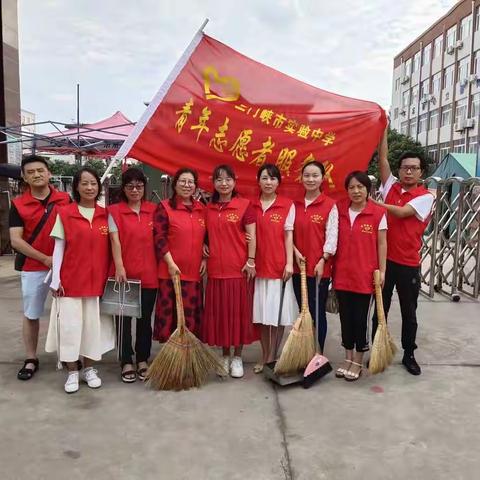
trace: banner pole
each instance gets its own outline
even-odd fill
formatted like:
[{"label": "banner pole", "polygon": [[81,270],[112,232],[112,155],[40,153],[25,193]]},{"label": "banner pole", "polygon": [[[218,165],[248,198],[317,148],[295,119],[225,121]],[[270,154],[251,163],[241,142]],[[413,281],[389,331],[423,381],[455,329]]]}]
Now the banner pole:
[{"label": "banner pole", "polygon": [[148,106],[130,134],[124,142],[116,154],[112,159],[101,179],[102,184],[110,173],[113,168],[116,164],[127,156],[131,148],[140,135],[151,117],[155,112],[170,88],[185,65],[193,52],[200,42],[203,36],[203,30],[210,19],[206,18],[179,59],[174,67]]}]

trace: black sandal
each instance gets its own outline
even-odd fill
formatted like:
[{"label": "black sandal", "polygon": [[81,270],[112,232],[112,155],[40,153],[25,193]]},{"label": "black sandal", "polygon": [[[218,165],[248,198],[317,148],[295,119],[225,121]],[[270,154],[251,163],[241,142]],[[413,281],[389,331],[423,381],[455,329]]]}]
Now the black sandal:
[{"label": "black sandal", "polygon": [[127,371],[122,371],[121,376],[122,382],[127,383],[132,383],[136,381],[136,374],[135,370],[125,370]]},{"label": "black sandal", "polygon": [[[17,378],[20,380],[25,380],[23,381],[29,380],[32,378],[39,368],[39,360],[37,359],[29,358],[24,360],[24,364],[17,374]],[[26,367],[27,364],[33,364],[35,369],[27,368]]]}]

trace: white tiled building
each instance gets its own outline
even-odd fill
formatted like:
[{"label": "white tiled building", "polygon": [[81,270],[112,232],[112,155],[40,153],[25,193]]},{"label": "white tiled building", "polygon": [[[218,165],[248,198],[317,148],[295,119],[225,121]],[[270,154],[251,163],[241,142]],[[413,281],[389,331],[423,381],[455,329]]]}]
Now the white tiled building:
[{"label": "white tiled building", "polygon": [[392,89],[391,126],[400,132],[409,135],[424,145],[429,155],[438,162],[449,152],[459,152],[476,153],[478,146],[480,115],[480,0],[461,0],[450,11],[395,57]]}]

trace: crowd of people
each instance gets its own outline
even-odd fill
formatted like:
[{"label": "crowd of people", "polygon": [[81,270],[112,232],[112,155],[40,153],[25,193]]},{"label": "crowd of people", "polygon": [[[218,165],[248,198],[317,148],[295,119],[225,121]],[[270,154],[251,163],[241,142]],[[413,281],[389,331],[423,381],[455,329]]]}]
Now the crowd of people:
[{"label": "crowd of people", "polygon": [[[183,167],[173,176],[173,195],[157,205],[146,200],[147,177],[134,166],[123,172],[119,202],[103,208],[98,203],[102,185],[96,171],[83,166],[74,177],[71,197],[51,187],[48,160],[35,154],[22,159],[23,178],[28,185],[26,192],[13,200],[10,215],[11,245],[25,261],[20,266],[23,303],[23,335],[27,357],[17,375],[20,380],[30,380],[40,367],[37,355],[39,324],[49,289],[53,298],[45,351],[57,352],[58,360],[68,369],[65,392],[76,393],[82,380],[91,388],[99,388],[102,382],[94,363],[115,347],[115,335],[119,340],[120,378],[126,384],[145,379],[153,340],[165,342],[176,327],[176,308],[172,277],[179,275],[187,327],[206,344],[221,348],[224,371],[234,378],[243,377],[242,347],[259,340],[263,352],[253,370],[258,373],[278,356],[285,327],[292,325],[298,315],[300,299],[300,262],[306,262],[309,310],[316,320],[319,349],[324,348],[327,331],[326,301],[332,287],[338,296],[342,346],[346,357],[334,374],[350,382],[360,379],[364,363],[363,355],[369,349],[368,320],[373,291],[373,271],[381,271],[385,309],[388,314],[394,287],[398,291],[402,320],[403,364],[413,376],[422,373],[415,359],[421,238],[431,213],[434,198],[420,183],[425,159],[407,152],[401,157],[398,178],[390,172],[386,131],[378,148],[383,203],[370,198],[371,182],[366,172],[352,171],[345,179],[346,198],[336,202],[321,191],[325,173],[324,164],[314,160],[304,165],[301,174],[304,193],[299,199],[289,199],[277,193],[283,177],[275,164],[263,164],[256,173],[260,193],[254,202],[236,193],[236,174],[230,165],[218,165],[212,173],[213,195],[207,206],[196,199],[198,176],[196,171]],[[121,327],[101,311],[101,299],[108,276],[120,283],[133,279],[141,281],[141,317],[136,319],[135,342],[132,346],[131,317],[123,317]],[[373,335],[377,324],[373,318]]]}]

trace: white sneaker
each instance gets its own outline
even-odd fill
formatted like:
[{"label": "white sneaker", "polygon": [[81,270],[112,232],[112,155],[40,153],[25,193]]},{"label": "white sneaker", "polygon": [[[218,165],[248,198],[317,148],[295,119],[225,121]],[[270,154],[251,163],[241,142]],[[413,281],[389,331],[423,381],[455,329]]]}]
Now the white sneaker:
[{"label": "white sneaker", "polygon": [[241,357],[236,356],[232,358],[230,374],[232,378],[240,378],[244,376],[243,362]]},{"label": "white sneaker", "polygon": [[230,357],[228,356],[223,356],[221,362],[220,360],[220,364],[223,368],[221,369],[217,372],[218,376],[223,377],[227,377],[229,373],[230,367]]},{"label": "white sneaker", "polygon": [[78,391],[79,389],[79,372],[77,371],[70,371],[67,378],[64,388],[65,392],[71,394],[69,393],[74,393]]},{"label": "white sneaker", "polygon": [[101,387],[102,382],[100,378],[97,374],[97,370],[92,367],[89,367],[84,369],[81,373],[81,379],[87,383],[89,388],[97,388]]}]

